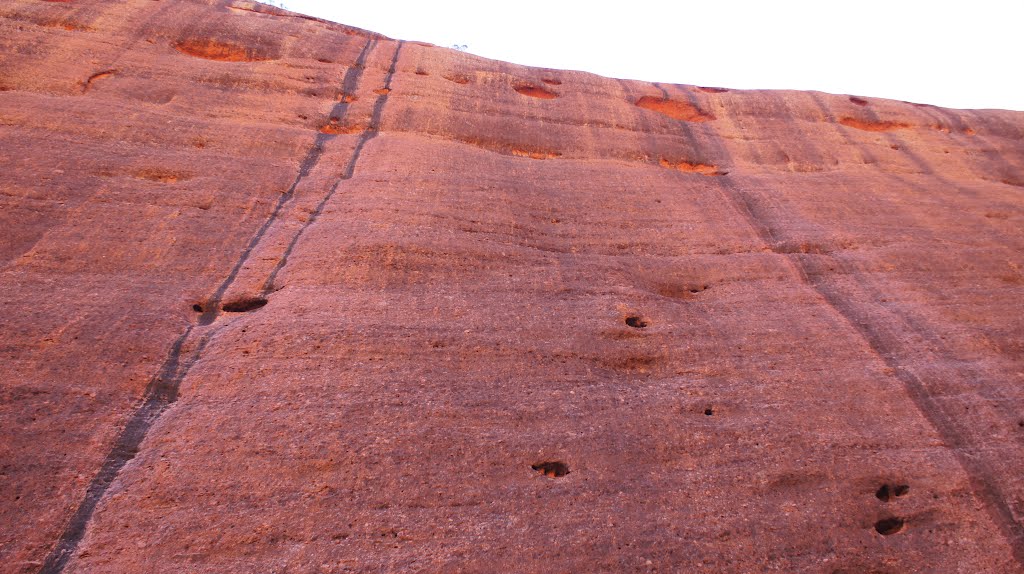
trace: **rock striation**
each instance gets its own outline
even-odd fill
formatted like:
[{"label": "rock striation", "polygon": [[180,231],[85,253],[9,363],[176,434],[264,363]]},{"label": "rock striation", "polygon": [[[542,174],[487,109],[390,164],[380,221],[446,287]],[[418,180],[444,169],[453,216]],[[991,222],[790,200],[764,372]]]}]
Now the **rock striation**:
[{"label": "rock striation", "polygon": [[0,572],[759,572],[1021,572],[1024,558],[1024,112],[940,109],[929,105],[809,92],[747,91],[617,80],[576,72],[529,68],[370,33],[240,0],[9,0],[0,7],[0,565]]}]

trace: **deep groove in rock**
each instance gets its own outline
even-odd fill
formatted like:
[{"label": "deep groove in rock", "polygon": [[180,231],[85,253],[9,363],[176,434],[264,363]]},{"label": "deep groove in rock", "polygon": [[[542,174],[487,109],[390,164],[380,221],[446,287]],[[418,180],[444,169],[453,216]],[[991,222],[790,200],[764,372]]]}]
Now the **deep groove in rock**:
[{"label": "deep groove in rock", "polygon": [[91,89],[93,82],[112,76],[119,71],[115,69],[110,69],[92,74],[82,85],[82,94],[87,93]]},{"label": "deep groove in rock", "polygon": [[380,123],[384,106],[391,91],[392,82],[397,69],[397,64],[404,42],[399,41],[396,47],[386,79],[384,88],[380,91],[374,106],[370,123],[362,133],[356,146],[340,177],[333,184],[303,225],[294,235],[277,263],[262,286],[263,295],[269,294],[274,288],[274,284],[278,275],[287,263],[288,258],[303,235],[317,220],[325,207],[344,181],[351,178],[362,151],[366,144],[379,133]]},{"label": "deep groove in rock", "polygon": [[[993,474],[983,460],[967,455],[964,450],[964,440],[952,419],[928,392],[923,382],[897,362],[896,355],[869,323],[858,320],[857,314],[848,303],[815,277],[824,277],[825,273],[814,273],[813,265],[816,260],[791,254],[785,254],[803,281],[818,293],[829,306],[868,344],[875,356],[884,363],[901,383],[916,407],[948,444],[953,445],[953,453],[972,483],[972,488],[978,497],[985,502],[987,510],[1009,540],[1024,542],[1024,527],[1015,518],[998,485],[993,478]],[[768,247],[777,243],[772,231],[762,218],[757,215],[754,207],[743,192],[737,190],[725,180],[721,180],[720,191]],[[1020,564],[1024,564],[1024,545],[1014,546],[1014,559]]]},{"label": "deep groove in rock", "polygon": [[[280,214],[283,207],[294,195],[295,188],[309,173],[319,160],[322,150],[322,138],[329,137],[318,133],[317,140],[300,165],[299,173],[286,193],[282,194],[274,209],[250,240],[236,261],[234,266],[206,305],[196,324],[190,326],[174,342],[158,372],[150,381],[144,393],[142,405],[131,416],[128,422],[116,439],[100,470],[90,483],[83,499],[39,570],[39,574],[57,574],[63,571],[76,551],[99,502],[127,463],[134,458],[148,431],[166,409],[177,400],[180,384],[200,357],[212,333],[203,336],[187,360],[182,359],[183,346],[197,326],[208,326],[216,320],[221,310],[219,302],[261,239]],[[358,84],[367,57],[378,42],[374,37],[366,41],[355,65],[347,69],[343,82],[346,88]]]},{"label": "deep groove in rock", "polygon": [[268,304],[268,300],[263,297],[244,297],[227,302],[222,306],[222,310],[227,313],[243,313],[253,311],[262,308]]}]

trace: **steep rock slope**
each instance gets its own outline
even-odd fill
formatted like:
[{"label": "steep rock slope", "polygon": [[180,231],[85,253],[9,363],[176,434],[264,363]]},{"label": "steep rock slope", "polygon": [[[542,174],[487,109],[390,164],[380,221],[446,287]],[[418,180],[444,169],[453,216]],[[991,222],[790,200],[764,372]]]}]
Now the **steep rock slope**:
[{"label": "steep rock slope", "polygon": [[948,110],[918,104],[816,93],[742,91],[629,81],[511,65],[426,45],[399,41],[242,1],[7,1],[0,9],[0,358],[0,572],[784,571],[837,572],[1019,572],[1024,558],[1024,112]]}]

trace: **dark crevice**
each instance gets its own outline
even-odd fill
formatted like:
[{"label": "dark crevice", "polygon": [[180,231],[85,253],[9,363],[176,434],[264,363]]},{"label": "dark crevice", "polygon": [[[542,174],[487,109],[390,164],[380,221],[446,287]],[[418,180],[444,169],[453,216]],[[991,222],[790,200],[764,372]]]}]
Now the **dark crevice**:
[{"label": "dark crevice", "polygon": [[[126,464],[135,457],[148,431],[166,409],[177,400],[180,385],[192,366],[199,360],[206,345],[214,333],[205,333],[186,360],[182,358],[185,343],[196,327],[211,325],[221,312],[239,312],[258,308],[266,305],[266,299],[261,297],[229,302],[221,308],[220,301],[264,235],[277,219],[285,205],[291,200],[298,185],[317,164],[323,152],[323,143],[332,135],[318,134],[317,139],[301,163],[297,176],[287,191],[282,194],[271,213],[245,246],[228,275],[205,305],[196,303],[191,309],[202,314],[195,325],[191,325],[175,341],[157,374],[147,385],[142,403],[119,434],[99,471],[89,484],[84,497],[40,569],[39,574],[57,574],[63,571],[76,552],[98,503]],[[365,67],[366,58],[378,42],[374,37],[365,42],[356,63],[347,70],[343,80],[343,91],[354,91]],[[348,104],[340,101],[331,115],[344,113]],[[375,109],[375,117],[379,117],[379,109]]]},{"label": "dark crevice", "polygon": [[55,574],[61,572],[75,552],[87,528],[89,522],[100,500],[116,478],[120,471],[138,452],[140,446],[148,431],[167,407],[176,401],[181,381],[196,358],[198,352],[205,344],[205,339],[189,360],[182,364],[182,348],[195,326],[190,326],[174,343],[158,373],[150,382],[146,389],[144,402],[133,414],[115,441],[100,469],[88,486],[85,497],[68,523],[56,545],[47,558],[40,570],[40,574]]},{"label": "dark crevice", "polygon": [[354,150],[341,175],[335,182],[300,229],[295,233],[281,257],[262,286],[262,293],[266,295],[273,291],[276,278],[287,263],[289,257],[300,239],[309,227],[316,222],[323,210],[339,188],[342,182],[349,179],[353,176],[355,167],[366,144],[379,133],[380,123],[384,106],[387,102],[401,49],[404,43],[400,41],[397,46],[385,81],[385,85],[378,96],[374,106],[369,126],[364,130]]},{"label": "dark crevice", "polygon": [[[300,165],[299,171],[289,188],[278,200],[272,213],[249,242],[226,279],[215,292],[208,307],[199,320],[201,325],[209,325],[216,319],[219,305],[217,305],[230,285],[232,285],[240,270],[264,235],[277,219],[283,208],[294,196],[296,188],[318,163],[326,142],[336,136],[329,134],[319,133],[310,149]],[[367,57],[377,43],[375,39],[371,39],[366,42],[355,63],[347,69],[342,82],[342,91],[348,93],[354,92],[362,75]],[[347,112],[349,103],[341,101],[335,105],[330,116],[339,117]]]},{"label": "dark crevice", "polygon": [[108,69],[93,74],[84,82],[82,84],[82,92],[83,94],[89,91],[93,84],[98,80],[106,78],[115,74],[119,71],[115,69]]},{"label": "dark crevice", "polygon": [[[917,408],[942,437],[971,481],[972,488],[1013,548],[1014,559],[1020,564],[1024,564],[1024,526],[1015,517],[995,471],[987,461],[971,454],[976,448],[960,429],[957,415],[951,414],[930,394],[927,384],[898,362],[896,350],[898,343],[893,340],[891,335],[864,318],[850,301],[826,281],[829,263],[796,254],[780,254],[787,258],[802,281],[817,292],[829,306],[868,344],[874,355],[885,364],[902,384],[907,394]],[[769,223],[770,219],[762,213],[746,191],[739,189],[725,177],[716,180],[723,196],[745,220],[767,246],[776,246],[776,231]],[[729,152],[719,144],[719,152],[724,159],[729,159]],[[920,327],[909,324],[910,328],[920,333]],[[679,127],[692,139],[683,123]],[[825,108],[826,117],[834,117]]]},{"label": "dark crevice", "polygon": [[245,297],[223,304],[222,311],[229,313],[244,313],[259,309],[267,305],[268,301],[265,297]]}]

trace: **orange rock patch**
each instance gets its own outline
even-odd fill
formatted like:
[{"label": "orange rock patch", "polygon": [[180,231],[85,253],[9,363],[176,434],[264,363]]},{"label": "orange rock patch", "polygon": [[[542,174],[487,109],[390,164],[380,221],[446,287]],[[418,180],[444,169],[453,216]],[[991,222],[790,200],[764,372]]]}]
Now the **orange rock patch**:
[{"label": "orange rock patch", "polygon": [[638,107],[656,112],[681,121],[700,122],[708,121],[716,119],[714,115],[703,111],[688,102],[675,100],[658,98],[649,96],[644,96],[635,102]]}]

